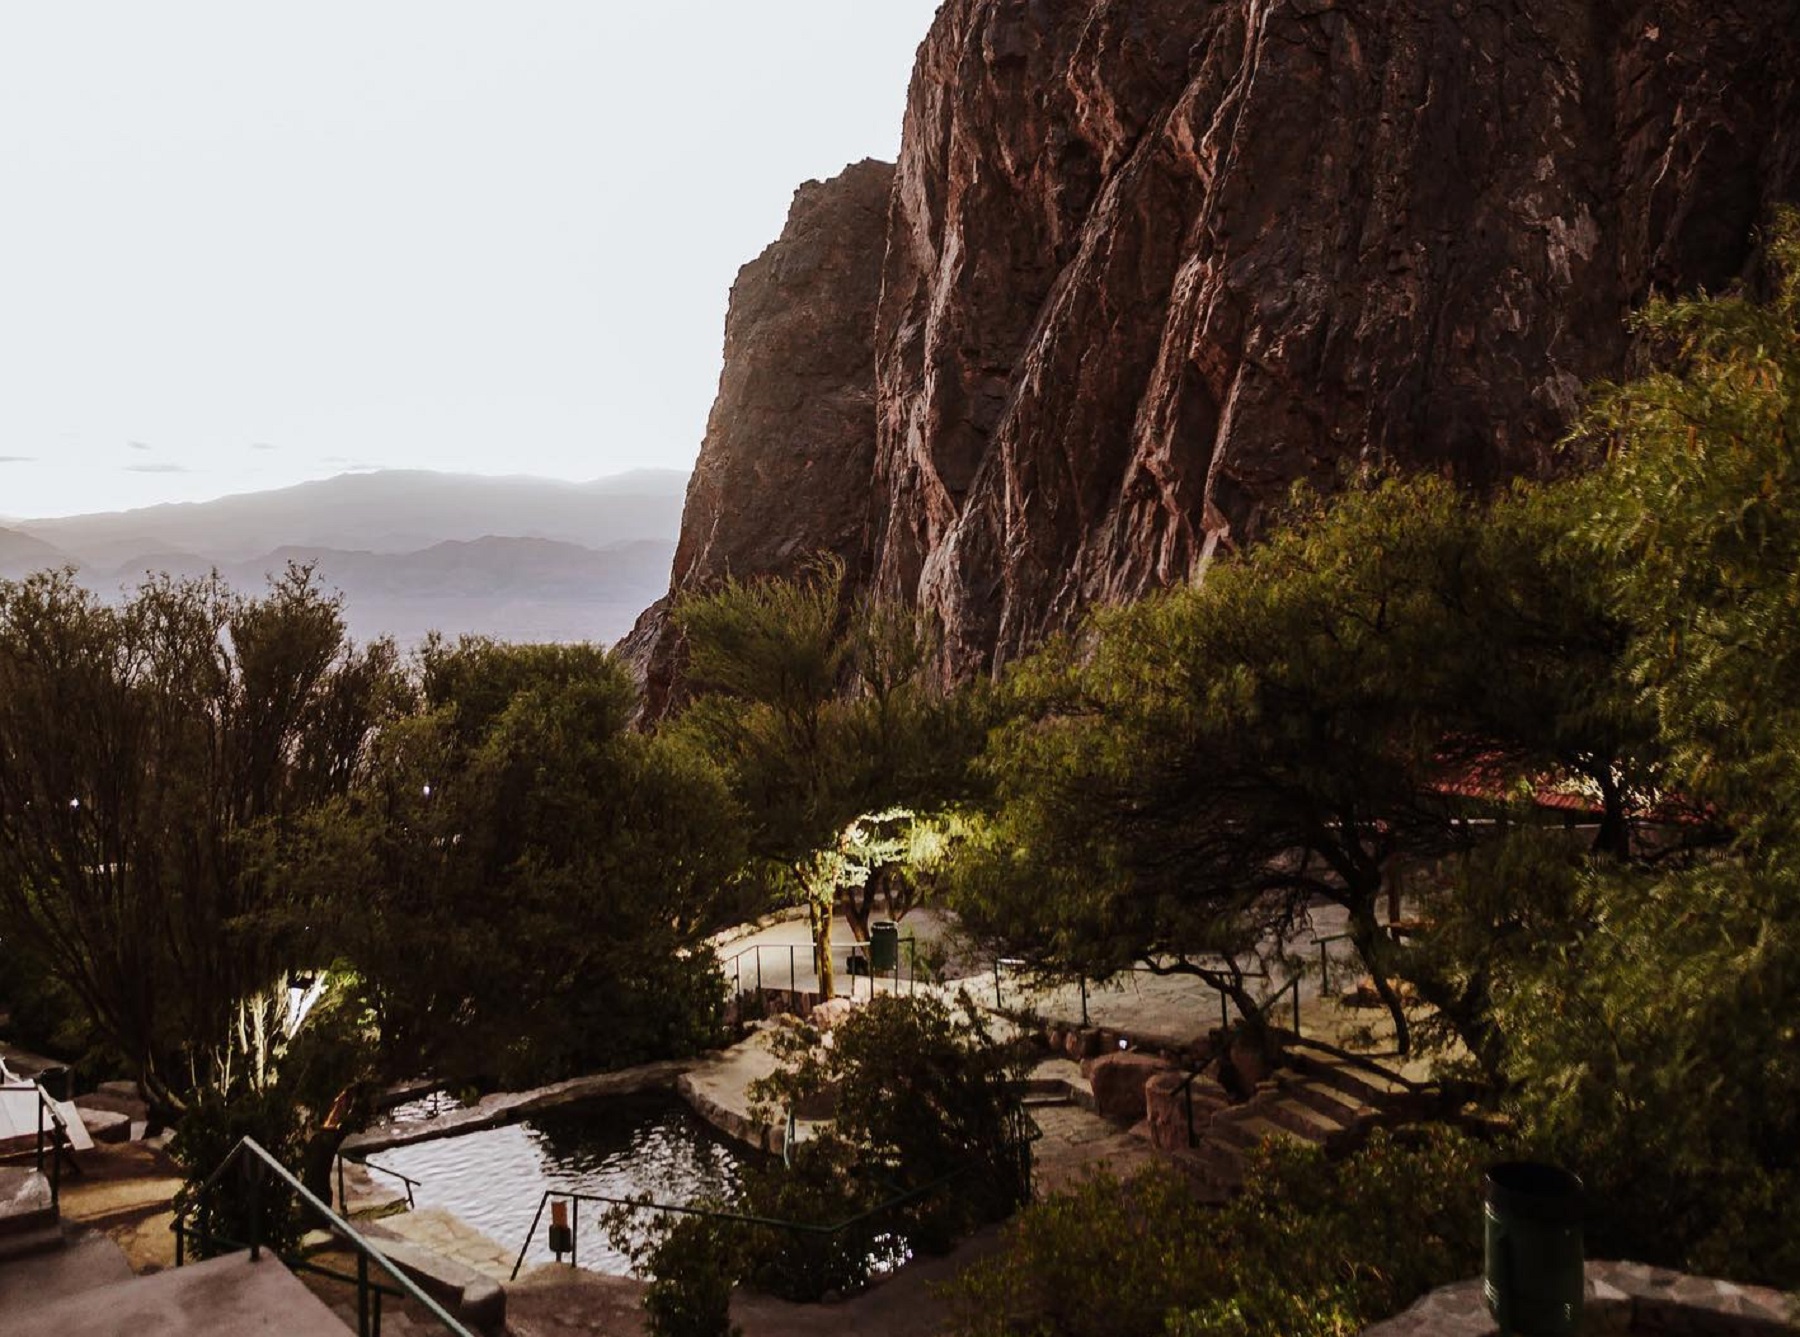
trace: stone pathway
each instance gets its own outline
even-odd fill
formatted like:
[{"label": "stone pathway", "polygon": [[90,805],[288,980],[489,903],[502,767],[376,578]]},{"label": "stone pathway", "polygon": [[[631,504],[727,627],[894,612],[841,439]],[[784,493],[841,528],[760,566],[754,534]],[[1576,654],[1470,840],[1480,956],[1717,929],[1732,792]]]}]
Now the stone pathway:
[{"label": "stone pathway", "polygon": [[106,1229],[129,1225],[146,1217],[169,1212],[174,1196],[184,1182],[180,1171],[163,1150],[140,1142],[111,1146],[102,1145],[76,1156],[82,1173],[65,1175],[61,1189],[61,1211],[64,1221]]},{"label": "stone pathway", "polygon": [[383,1219],[365,1232],[378,1244],[382,1238],[396,1239],[431,1250],[495,1281],[504,1282],[509,1279],[517,1252],[486,1236],[445,1209],[423,1208]]},{"label": "stone pathway", "polygon": [[1062,1191],[1102,1170],[1121,1179],[1163,1160],[1149,1141],[1074,1104],[1033,1107],[1030,1112],[1044,1136],[1033,1145],[1033,1188],[1038,1197]]}]

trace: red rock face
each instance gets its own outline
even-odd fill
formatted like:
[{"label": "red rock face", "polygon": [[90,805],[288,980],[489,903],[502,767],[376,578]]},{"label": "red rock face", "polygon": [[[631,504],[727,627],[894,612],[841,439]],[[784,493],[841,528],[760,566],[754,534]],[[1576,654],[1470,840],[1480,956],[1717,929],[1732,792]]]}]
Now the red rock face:
[{"label": "red rock face", "polygon": [[829,182],[808,182],[797,192],[783,236],[740,272],[729,305],[720,389],[688,490],[670,595],[642,615],[621,649],[644,676],[649,714],[663,714],[679,671],[681,651],[666,612],[673,596],[707,588],[726,578],[792,572],[811,557],[827,552],[858,568],[866,542],[864,521],[875,446],[873,337],[893,169],[890,164],[865,160]]},{"label": "red rock face", "polygon": [[[1653,291],[1721,287],[1755,266],[1754,232],[1773,204],[1800,196],[1800,0],[1630,3],[1560,0],[947,0],[918,58],[889,212],[873,338],[873,448],[832,451],[847,472],[819,493],[858,501],[861,578],[940,617],[952,672],[972,673],[1019,654],[1090,607],[1192,577],[1209,542],[1251,539],[1295,479],[1331,484],[1345,467],[1381,460],[1444,471],[1477,485],[1547,470],[1585,383],[1630,369],[1626,316]],[[839,509],[815,510],[705,481],[744,467],[707,456],[750,447],[710,433],[690,501],[682,552],[719,532],[733,506],[778,523],[779,543],[753,518],[756,559],[852,546]],[[756,364],[785,388],[814,387],[847,412],[871,391],[811,370],[812,340],[794,339],[796,362]]]}]

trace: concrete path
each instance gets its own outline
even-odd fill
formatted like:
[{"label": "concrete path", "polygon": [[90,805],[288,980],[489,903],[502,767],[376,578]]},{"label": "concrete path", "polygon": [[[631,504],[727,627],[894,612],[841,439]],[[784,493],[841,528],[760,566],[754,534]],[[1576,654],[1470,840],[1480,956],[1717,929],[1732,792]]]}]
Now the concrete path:
[{"label": "concrete path", "polygon": [[[817,994],[819,990],[810,926],[803,912],[795,912],[785,917],[770,920],[747,932],[721,939],[716,947],[724,976],[735,991],[750,991],[760,987]],[[900,920],[900,978],[849,973],[850,956],[859,950],[849,921],[835,916],[832,925],[834,993],[840,996],[867,997],[873,992],[909,992],[916,978],[923,979],[928,963],[956,952],[955,933],[941,913],[919,908]],[[973,968],[966,962],[950,961],[953,973]]]},{"label": "concrete path", "polygon": [[245,1252],[93,1289],[44,1305],[33,1304],[4,1315],[7,1337],[230,1337],[344,1337],[347,1328],[269,1252],[255,1264]]},{"label": "concrete path", "polygon": [[1069,1188],[1102,1170],[1122,1179],[1161,1160],[1149,1141],[1076,1105],[1035,1106],[1028,1111],[1044,1135],[1033,1146],[1033,1187],[1038,1198]]},{"label": "concrete path", "polygon": [[[1157,974],[1142,966],[1105,981],[1044,986],[1032,982],[1023,971],[1002,961],[946,983],[949,989],[964,988],[984,1007],[1034,1014],[1049,1022],[1105,1028],[1171,1048],[1188,1045],[1222,1024],[1220,995],[1194,976]],[[1278,992],[1297,971],[1302,1002],[1339,994],[1364,973],[1350,943],[1339,937],[1348,927],[1345,910],[1332,904],[1311,908],[1300,927],[1279,945],[1286,962],[1275,962],[1268,980],[1253,981],[1253,992],[1264,998]],[[1270,1015],[1279,1024],[1291,1024],[1291,1001],[1283,999]],[[1321,989],[1321,944],[1325,955],[1325,991]],[[1274,955],[1276,943],[1270,942],[1267,953]],[[1224,1014],[1236,1020],[1236,1007]]]},{"label": "concrete path", "polygon": [[87,1232],[72,1237],[64,1247],[0,1266],[0,1331],[13,1332],[10,1319],[88,1290],[132,1279],[134,1273],[122,1249],[103,1234]]}]

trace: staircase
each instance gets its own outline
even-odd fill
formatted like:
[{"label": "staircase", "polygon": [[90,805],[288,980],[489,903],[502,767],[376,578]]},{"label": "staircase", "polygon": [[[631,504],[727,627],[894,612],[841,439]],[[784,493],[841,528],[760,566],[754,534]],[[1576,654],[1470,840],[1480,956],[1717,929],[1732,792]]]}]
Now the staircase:
[{"label": "staircase", "polygon": [[1422,1112],[1432,1103],[1432,1091],[1409,1082],[1371,1060],[1300,1038],[1287,1043],[1283,1067],[1258,1086],[1250,1101],[1237,1104],[1217,1081],[1203,1074],[1193,1077],[1182,1099],[1191,1102],[1191,1147],[1173,1154],[1218,1195],[1228,1195],[1241,1187],[1250,1151],[1266,1140],[1283,1139],[1337,1153],[1353,1148],[1377,1125],[1397,1122]]},{"label": "staircase", "polygon": [[270,1254],[256,1264],[240,1253],[186,1269],[137,1278],[120,1248],[102,1233],[69,1230],[61,1219],[48,1179],[36,1170],[0,1166],[0,1328],[11,1337],[104,1337],[127,1332],[136,1337],[215,1336],[263,1333],[311,1337],[343,1337],[348,1330]]}]

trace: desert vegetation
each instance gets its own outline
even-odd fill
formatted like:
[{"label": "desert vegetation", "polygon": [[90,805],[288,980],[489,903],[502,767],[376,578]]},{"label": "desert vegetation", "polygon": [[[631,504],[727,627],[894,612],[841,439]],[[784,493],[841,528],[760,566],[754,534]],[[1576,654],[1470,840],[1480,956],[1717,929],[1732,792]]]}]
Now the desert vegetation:
[{"label": "desert vegetation", "polygon": [[[524,1083],[701,1049],[719,1039],[723,990],[707,935],[776,906],[805,906],[821,944],[836,913],[867,921],[871,886],[941,897],[973,940],[1047,978],[1102,980],[1134,966],[1203,977],[1259,1025],[1247,977],[1311,904],[1337,905],[1403,1047],[1458,1055],[1443,1073],[1512,1147],[1577,1167],[1592,1193],[1591,1250],[1788,1286],[1799,1284],[1800,930],[1800,397],[1800,221],[1788,214],[1773,240],[1770,293],[1653,303],[1638,319],[1661,369],[1595,393],[1567,445],[1567,477],[1478,495],[1434,477],[1356,477],[1328,497],[1301,490],[1268,540],[1216,560],[1200,582],[1096,615],[987,683],[946,686],[931,626],[909,612],[844,593],[843,569],[824,562],[791,581],[729,582],[678,605],[688,695],[656,729],[639,729],[630,673],[601,649],[433,642],[404,660],[387,644],[351,645],[335,602],[300,568],[245,596],[213,580],[155,581],[110,607],[54,572],[0,585],[0,925],[16,1019],[45,1043],[140,1082],[200,1170],[233,1132],[251,1130],[316,1176],[374,1083],[427,1068],[452,1083]],[[1450,1133],[1375,1143],[1337,1166],[1269,1155],[1229,1208],[1198,1208],[1166,1176],[1095,1184],[1023,1211],[999,1255],[959,1284],[965,1333],[1337,1334],[1353,1330],[1475,1264],[1461,1224],[1483,1147]],[[911,1207],[903,1229],[923,1247],[942,1247],[1021,1200],[1004,1056],[972,1011],[884,999],[842,1025],[831,1048],[797,1032],[774,1103],[838,1091],[837,1131],[750,1182],[738,1211],[833,1220],[972,1165],[965,1193]],[[679,1226],[653,1246],[663,1332],[714,1330],[735,1281],[812,1297],[866,1282],[872,1238],[812,1251],[704,1223]],[[1424,921],[1404,942],[1382,931],[1375,911],[1400,876],[1412,879]],[[1577,846],[1535,799],[1556,790],[1598,814],[1593,839]],[[1092,1287],[1130,1275],[1131,1306],[1109,1308]]]}]

